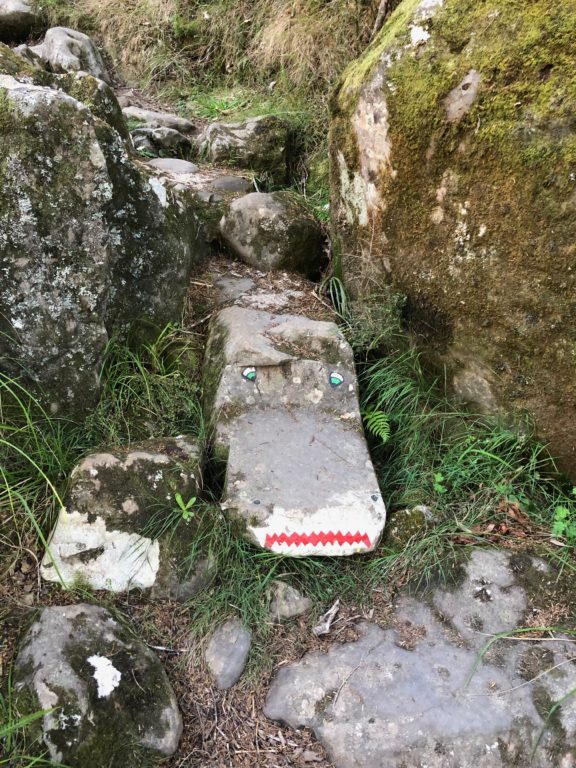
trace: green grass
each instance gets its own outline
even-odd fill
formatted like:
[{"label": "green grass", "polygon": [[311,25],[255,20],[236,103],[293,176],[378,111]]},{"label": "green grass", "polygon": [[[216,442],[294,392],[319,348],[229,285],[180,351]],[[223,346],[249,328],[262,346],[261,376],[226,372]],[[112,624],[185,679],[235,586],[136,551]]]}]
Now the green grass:
[{"label": "green grass", "polygon": [[8,766],[12,768],[31,768],[35,766],[57,766],[57,768],[67,768],[61,764],[49,760],[46,752],[38,756],[27,755],[28,747],[34,752],[36,746],[27,744],[28,740],[26,736],[28,727],[40,719],[48,712],[44,710],[40,710],[24,717],[19,716],[15,708],[11,693],[10,679],[8,680],[7,695],[0,694],[0,766]]}]

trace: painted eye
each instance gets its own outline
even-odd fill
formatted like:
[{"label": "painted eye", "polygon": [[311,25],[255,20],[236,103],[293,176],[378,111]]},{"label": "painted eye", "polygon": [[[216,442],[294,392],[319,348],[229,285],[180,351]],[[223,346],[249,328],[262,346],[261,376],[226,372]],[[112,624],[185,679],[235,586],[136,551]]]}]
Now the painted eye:
[{"label": "painted eye", "polygon": [[246,367],[242,372],[242,377],[246,380],[252,382],[256,381],[257,375],[256,369],[253,367]]},{"label": "painted eye", "polygon": [[332,388],[336,388],[340,386],[344,382],[344,378],[339,372],[333,371],[329,377],[329,383]]}]

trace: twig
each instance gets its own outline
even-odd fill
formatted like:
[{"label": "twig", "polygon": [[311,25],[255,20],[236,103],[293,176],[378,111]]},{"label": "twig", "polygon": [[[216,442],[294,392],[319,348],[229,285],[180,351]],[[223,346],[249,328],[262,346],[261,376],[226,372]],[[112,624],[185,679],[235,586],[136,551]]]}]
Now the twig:
[{"label": "twig", "polygon": [[566,664],[576,661],[576,657],[567,659],[541,672],[531,679],[513,687],[500,691],[496,691],[492,693],[487,693],[469,694],[470,697],[483,696],[501,696],[515,691],[532,683],[541,677]]}]

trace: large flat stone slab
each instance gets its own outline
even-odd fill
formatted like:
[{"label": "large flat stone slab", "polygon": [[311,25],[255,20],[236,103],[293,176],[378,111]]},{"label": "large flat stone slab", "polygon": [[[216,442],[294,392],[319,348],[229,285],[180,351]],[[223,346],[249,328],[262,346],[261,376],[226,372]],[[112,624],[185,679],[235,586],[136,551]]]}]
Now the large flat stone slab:
[{"label": "large flat stone slab", "polygon": [[215,415],[215,450],[227,464],[222,505],[229,515],[243,522],[248,539],[274,552],[296,556],[319,555],[349,555],[372,550],[378,542],[385,522],[385,509],[362,430],[352,350],[335,323],[287,314],[282,315],[233,305],[222,310],[212,322],[206,366],[208,406]]},{"label": "large flat stone slab", "polygon": [[383,629],[370,623],[360,625],[358,642],[331,645],[326,653],[310,652],[298,663],[282,667],[273,680],[265,705],[265,715],[295,727],[311,727],[338,768],[373,768],[380,766],[411,768],[494,768],[529,765],[538,768],[568,768],[573,765],[576,746],[576,706],[569,700],[550,723],[531,761],[530,756],[551,705],[576,687],[576,670],[570,638],[553,640],[536,635],[525,642],[501,640],[480,660],[479,650],[495,633],[515,630],[556,599],[539,592],[539,581],[553,586],[555,577],[542,561],[499,551],[475,551],[465,567],[460,584],[452,589],[439,588],[414,597],[404,593],[396,606],[391,628]]}]

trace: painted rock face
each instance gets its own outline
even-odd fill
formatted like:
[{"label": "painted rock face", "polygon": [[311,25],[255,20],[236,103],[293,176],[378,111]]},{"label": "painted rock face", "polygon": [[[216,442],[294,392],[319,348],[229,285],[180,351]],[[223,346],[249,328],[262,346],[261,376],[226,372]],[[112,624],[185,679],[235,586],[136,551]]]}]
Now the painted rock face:
[{"label": "painted rock face", "polygon": [[247,536],[262,547],[275,552],[297,556],[314,555],[349,555],[374,549],[385,524],[385,508],[362,431],[352,351],[335,324],[310,320],[299,316],[278,315],[237,307],[222,310],[211,327],[213,336],[225,339],[218,368],[222,371],[212,407],[219,416],[216,426],[216,449],[227,455],[228,465],[222,506],[229,514],[244,521]]}]

